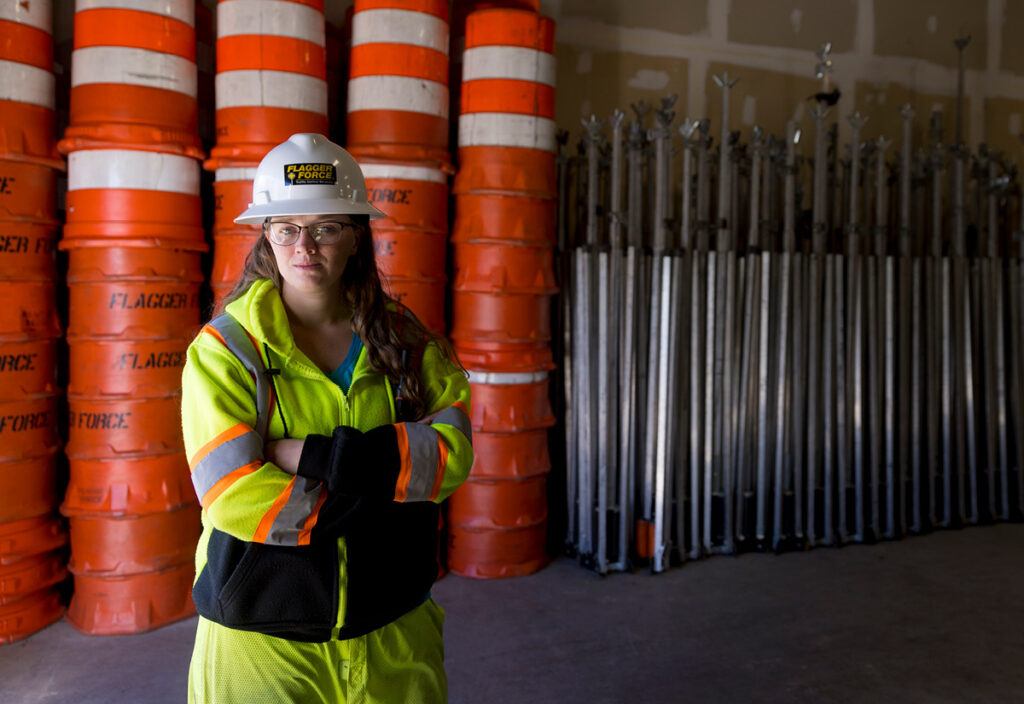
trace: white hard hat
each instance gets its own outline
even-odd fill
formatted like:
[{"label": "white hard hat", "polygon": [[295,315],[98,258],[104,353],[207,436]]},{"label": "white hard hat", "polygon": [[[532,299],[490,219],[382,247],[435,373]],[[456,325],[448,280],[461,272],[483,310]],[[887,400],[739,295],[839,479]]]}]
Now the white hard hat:
[{"label": "white hard hat", "polygon": [[298,215],[367,215],[372,219],[385,218],[386,214],[368,202],[366,184],[359,165],[348,152],[322,135],[313,133],[298,133],[269,151],[259,164],[253,184],[252,200],[249,207],[233,221],[240,224],[261,224],[267,217]]}]

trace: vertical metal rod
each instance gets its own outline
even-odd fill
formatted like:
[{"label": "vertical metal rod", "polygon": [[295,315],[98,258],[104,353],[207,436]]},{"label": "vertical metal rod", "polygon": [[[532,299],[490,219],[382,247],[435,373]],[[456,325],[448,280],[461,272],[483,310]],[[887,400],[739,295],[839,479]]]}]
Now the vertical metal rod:
[{"label": "vertical metal rod", "polygon": [[691,548],[689,555],[691,559],[698,559],[702,553],[700,511],[702,494],[701,483],[703,460],[703,403],[705,382],[703,357],[704,353],[704,318],[706,274],[708,270],[705,252],[698,250],[693,253],[691,274],[690,359],[690,489]]},{"label": "vertical metal rod", "polygon": [[783,534],[783,498],[785,479],[785,465],[787,461],[786,444],[786,409],[787,405],[786,384],[788,377],[788,370],[787,366],[789,353],[788,346],[790,310],[790,279],[791,255],[788,251],[780,254],[781,271],[778,316],[779,322],[777,344],[777,374],[775,424],[776,436],[775,440],[774,509],[773,513],[774,525],[772,540],[773,551],[779,549]]},{"label": "vertical metal rod", "polygon": [[771,301],[771,253],[762,252],[762,263],[760,301],[760,317],[758,373],[758,397],[757,454],[756,503],[757,507],[756,518],[756,541],[759,546],[764,545],[766,537],[765,506],[766,499],[765,495],[768,467],[768,401],[769,379],[768,359],[770,345],[768,344]]},{"label": "vertical metal rod", "polygon": [[933,522],[944,527],[950,526],[952,513],[951,498],[953,464],[953,411],[952,407],[953,365],[951,305],[950,257],[944,257],[941,262],[940,268],[941,276],[940,287],[942,331],[942,431],[943,454],[942,461],[943,470],[942,485],[943,510],[941,519],[936,518]]},{"label": "vertical metal rod", "polygon": [[703,499],[702,542],[705,553],[709,554],[713,551],[712,530],[712,501],[714,489],[715,437],[714,396],[717,385],[714,383],[716,362],[715,340],[716,336],[716,301],[718,270],[718,255],[713,251],[707,254],[707,286],[706,290],[707,310],[705,334],[704,381],[704,422],[703,457],[704,469],[703,484],[704,494]]},{"label": "vertical metal rod", "polygon": [[[885,337],[884,341],[885,357],[884,381],[885,385],[885,464],[886,486],[886,523],[885,538],[894,539],[897,533],[896,499],[898,494],[902,499],[905,484],[902,480],[898,485],[899,491],[897,495],[896,462],[896,434],[894,429],[896,404],[896,367],[894,358],[896,343],[896,316],[894,290],[896,285],[895,276],[895,260],[892,256],[879,259],[884,262],[885,294],[883,302],[885,321]],[[901,463],[900,475],[906,470]]]},{"label": "vertical metal rod", "polygon": [[[922,257],[914,257],[912,261],[911,280],[911,331],[910,348],[911,370],[911,413],[910,446],[912,486],[912,522],[909,530],[915,533],[922,532],[922,520],[921,503],[924,497],[921,490],[922,472],[922,456],[921,447],[925,439],[922,420],[922,388],[924,364],[922,358],[922,314],[921,275]],[[930,267],[930,263],[925,261],[925,265]],[[903,501],[904,508],[907,501]]]},{"label": "vertical metal rod", "polygon": [[[836,472],[832,441],[835,436],[835,405],[826,402],[823,406],[824,504],[824,518],[823,522],[824,544],[831,545],[835,543],[833,512],[833,503],[834,489],[838,489],[839,536],[844,543],[846,539],[846,478]],[[836,292],[842,290],[842,283],[836,278],[832,254],[825,259],[824,333],[821,337],[823,349],[823,386],[831,390],[835,355],[833,348],[834,339],[833,328],[833,311],[841,313],[841,306],[836,307]],[[808,418],[809,437],[816,426],[815,416],[809,413]],[[812,287],[814,280],[816,257],[812,256]],[[816,309],[815,297],[812,293],[810,303],[811,311]],[[816,337],[812,336],[809,341],[812,351],[816,345]],[[817,276],[820,285],[820,269]]]},{"label": "vertical metal rod", "polygon": [[[834,334],[835,375],[834,379],[835,395],[837,471],[839,538],[840,543],[847,543],[850,538],[848,512],[848,495],[851,482],[850,478],[848,436],[846,425],[847,419],[846,379],[847,369],[845,350],[845,336],[846,307],[844,293],[842,257],[838,255],[832,255],[832,274],[835,292],[834,332],[830,329],[827,334]],[[827,381],[824,385],[827,405],[831,406],[831,389],[834,384]]]}]

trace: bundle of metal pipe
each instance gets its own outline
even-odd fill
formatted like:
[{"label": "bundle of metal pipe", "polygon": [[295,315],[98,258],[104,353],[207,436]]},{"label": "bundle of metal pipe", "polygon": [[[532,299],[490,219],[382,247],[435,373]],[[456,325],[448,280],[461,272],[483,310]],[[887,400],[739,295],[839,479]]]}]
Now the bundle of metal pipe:
[{"label": "bundle of metal pipe", "polygon": [[[860,140],[867,117],[851,114],[849,154],[834,169],[836,93],[830,90],[828,47],[819,54],[822,91],[815,97],[813,158],[806,162],[797,154],[800,132],[792,121],[783,138],[752,130],[747,143],[727,131],[733,77],[721,76],[723,126],[717,155],[712,153],[709,122],[683,121],[673,142],[673,97],[664,100],[648,130],[642,105],[624,137],[621,111],[612,115],[610,147],[600,121],[588,120],[579,156],[564,159],[559,241],[571,278],[564,295],[566,348],[564,382],[570,551],[599,572],[628,569],[644,561],[655,573],[691,558],[749,550],[780,550],[897,538],[938,528],[1020,518],[1024,509],[1024,329],[1020,230],[1011,234],[1017,172],[1004,156],[982,146],[975,151],[941,144],[940,116],[933,116],[930,149],[913,152],[913,109],[904,106],[902,146],[894,161],[887,161],[888,139]],[[681,146],[682,183],[673,182],[671,153]],[[804,180],[812,184],[810,208],[804,207]],[[950,185],[943,182],[948,157]],[[673,218],[674,194],[681,206]]]}]

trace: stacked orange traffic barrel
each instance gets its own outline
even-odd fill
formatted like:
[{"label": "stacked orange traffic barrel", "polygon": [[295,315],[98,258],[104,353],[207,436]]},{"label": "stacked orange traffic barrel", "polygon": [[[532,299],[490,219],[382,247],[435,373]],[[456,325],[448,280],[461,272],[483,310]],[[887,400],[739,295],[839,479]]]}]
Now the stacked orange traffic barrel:
[{"label": "stacked orange traffic barrel", "polygon": [[347,146],[360,163],[367,181],[368,199],[390,216],[372,224],[375,249],[384,287],[432,329],[442,333],[446,331],[445,315],[449,156],[448,125],[449,16],[447,0],[356,0],[352,20],[352,43],[348,92]]},{"label": "stacked orange traffic barrel", "polygon": [[71,540],[70,568],[76,584],[66,618],[79,630],[93,634],[138,633],[194,614],[190,593],[194,572],[193,556],[200,530],[198,503],[192,488],[180,430],[180,376],[186,348],[199,323],[200,253],[205,250],[199,194],[200,152],[197,125],[194,4],[188,0],[91,0],[76,7],[72,60],[70,123],[59,146],[68,156],[67,218],[60,247],[68,252],[68,438],[69,482],[61,510],[69,520]]},{"label": "stacked orange traffic barrel", "polygon": [[451,337],[460,358],[470,373],[475,462],[468,480],[449,501],[449,568],[462,575],[487,578],[527,575],[546,565],[547,477],[550,470],[546,430],[554,424],[548,389],[548,373],[552,368],[550,302],[556,290],[554,274],[555,154],[554,99],[554,26],[551,20],[527,9],[487,8],[467,15],[459,123],[458,170],[455,181],[455,270]]},{"label": "stacked orange traffic barrel", "polygon": [[220,0],[217,6],[215,101],[216,143],[204,167],[215,172],[214,190],[213,263],[210,282],[217,302],[230,291],[238,277],[259,228],[234,224],[233,218],[247,208],[251,199],[253,175],[259,162],[268,151],[297,132],[327,133],[328,120],[325,21],[322,0]]},{"label": "stacked orange traffic barrel", "polygon": [[54,132],[54,76],[52,70],[51,6],[49,2],[18,3],[0,3],[0,301],[0,466],[0,645],[25,637],[58,619],[64,611],[57,585],[65,579],[67,533],[57,513],[58,391],[56,379],[57,344],[60,333],[55,296],[56,174],[64,166],[57,153]]}]

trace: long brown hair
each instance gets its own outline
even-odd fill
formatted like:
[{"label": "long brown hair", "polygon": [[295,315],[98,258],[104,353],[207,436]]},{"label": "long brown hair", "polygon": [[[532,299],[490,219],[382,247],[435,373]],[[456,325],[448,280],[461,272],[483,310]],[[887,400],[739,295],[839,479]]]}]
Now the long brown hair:
[{"label": "long brown hair", "polygon": [[[402,360],[402,351],[421,349],[429,342],[435,343],[449,361],[464,371],[451,345],[447,339],[430,331],[410,312],[403,315],[389,311],[387,303],[395,301],[383,290],[375,258],[368,215],[350,216],[360,227],[358,246],[348,260],[342,275],[342,294],[351,310],[353,328],[367,349],[369,360],[373,368],[384,373],[394,385],[403,378],[403,396],[409,405],[413,418],[421,418],[426,412],[425,390],[419,373],[407,373]],[[280,291],[282,282],[271,245],[262,232],[246,257],[243,271],[233,289],[224,299],[217,312],[221,312],[227,304],[243,296],[255,281],[269,278]]]}]

